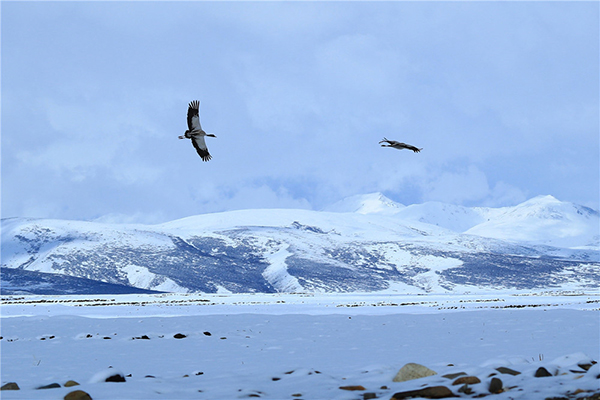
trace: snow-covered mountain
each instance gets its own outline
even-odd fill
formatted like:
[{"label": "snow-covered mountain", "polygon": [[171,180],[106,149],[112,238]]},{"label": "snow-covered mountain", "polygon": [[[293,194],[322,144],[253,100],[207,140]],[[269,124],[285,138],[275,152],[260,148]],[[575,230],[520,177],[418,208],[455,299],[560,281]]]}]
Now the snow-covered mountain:
[{"label": "snow-covered mountain", "polygon": [[577,289],[597,287],[600,282],[599,216],[597,211],[570,203],[561,202],[550,196],[535,198],[514,207],[498,208],[469,208],[433,202],[407,206],[396,203],[379,193],[350,197],[321,211],[283,209],[234,211],[194,216],[158,225],[127,225],[77,221],[16,218],[2,220],[2,293],[55,293],[64,291],[56,279],[81,279],[73,283],[81,293],[127,289],[178,292],[349,292],[391,291],[416,293],[435,292],[459,292],[510,288],[521,289]]}]

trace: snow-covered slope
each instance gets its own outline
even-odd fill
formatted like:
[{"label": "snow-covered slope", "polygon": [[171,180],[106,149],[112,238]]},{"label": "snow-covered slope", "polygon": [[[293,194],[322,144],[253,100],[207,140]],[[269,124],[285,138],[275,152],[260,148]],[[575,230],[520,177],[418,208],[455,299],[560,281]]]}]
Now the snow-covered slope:
[{"label": "snow-covered slope", "polygon": [[598,211],[582,206],[566,202],[562,202],[551,196],[539,196],[513,207],[491,210],[482,213],[487,219],[469,229],[466,233],[505,240],[539,243],[557,247],[580,248],[599,248],[599,218]]},{"label": "snow-covered slope", "polygon": [[337,202],[325,208],[324,211],[335,212],[352,212],[362,214],[371,214],[375,213],[382,214],[395,214],[406,206],[393,201],[385,196],[381,193],[372,193],[370,194],[358,195],[352,196]]},{"label": "snow-covered slope", "polygon": [[514,207],[497,209],[468,208],[438,203],[428,203],[405,207],[378,193],[350,198],[322,211],[280,209],[270,210],[245,210],[194,216],[158,225],[124,225],[74,221],[23,219],[2,219],[2,269],[11,268],[10,289],[3,283],[2,292],[18,290],[38,293],[40,285],[26,285],[31,276],[19,287],[18,271],[59,274],[112,284],[148,290],[178,292],[364,292],[383,290],[414,293],[433,292],[458,292],[510,288],[555,288],[574,289],[597,286],[600,282],[598,240],[598,213],[593,210],[547,197],[536,198]]}]

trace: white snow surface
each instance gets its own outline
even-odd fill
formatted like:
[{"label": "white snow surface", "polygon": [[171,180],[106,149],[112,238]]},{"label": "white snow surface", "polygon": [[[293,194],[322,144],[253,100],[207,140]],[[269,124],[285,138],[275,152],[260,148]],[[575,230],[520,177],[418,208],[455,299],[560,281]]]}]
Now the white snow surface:
[{"label": "white snow surface", "polygon": [[[17,382],[21,391],[1,391],[2,399],[60,399],[73,390],[84,390],[95,400],[110,399],[233,399],[255,397],[267,399],[359,399],[366,393],[374,393],[378,398],[389,399],[394,393],[429,386],[445,385],[462,398],[473,398],[460,392],[444,374],[462,372],[479,377],[483,383],[470,385],[475,394],[487,393],[492,373],[502,380],[505,392],[495,395],[493,399],[544,399],[548,397],[572,395],[579,397],[600,391],[598,363],[585,373],[579,365],[600,359],[600,295],[596,293],[522,293],[505,292],[473,295],[439,294],[417,295],[385,294],[191,294],[68,296],[3,296],[1,307],[1,382]],[[411,362],[422,364],[438,373],[433,376],[405,382],[392,382],[400,367]],[[44,389],[35,388],[53,383],[63,384],[74,379],[81,386]],[[538,367],[545,367],[554,377],[533,378]],[[103,382],[114,373],[124,374],[127,382]],[[494,369],[503,366],[522,373],[516,376],[501,374]],[[274,265],[285,256],[285,248],[272,256]],[[361,385],[366,390],[348,391],[339,387]],[[186,336],[177,340],[176,333]]]}]

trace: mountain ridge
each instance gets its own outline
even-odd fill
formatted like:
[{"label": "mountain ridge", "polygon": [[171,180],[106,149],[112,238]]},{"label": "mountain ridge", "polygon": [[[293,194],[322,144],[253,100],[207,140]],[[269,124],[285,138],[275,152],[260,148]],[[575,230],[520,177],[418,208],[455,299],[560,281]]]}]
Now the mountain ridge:
[{"label": "mountain ridge", "polygon": [[43,219],[12,218],[2,220],[2,276],[10,268],[10,289],[3,282],[2,293],[19,287],[18,271],[27,271],[30,282],[32,273],[61,275],[143,290],[175,292],[336,292],[398,290],[408,292],[447,292],[517,288],[589,288],[599,284],[598,211],[545,196],[531,199],[514,207],[492,208],[471,208],[433,202],[407,206],[396,203],[379,193],[352,197],[322,211],[278,209],[262,210],[242,210],[192,216],[155,225],[125,224]]}]

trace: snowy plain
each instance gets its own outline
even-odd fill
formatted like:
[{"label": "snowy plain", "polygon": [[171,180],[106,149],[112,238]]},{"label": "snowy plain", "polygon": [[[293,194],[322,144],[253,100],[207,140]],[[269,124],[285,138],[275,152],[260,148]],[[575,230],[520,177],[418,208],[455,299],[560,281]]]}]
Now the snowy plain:
[{"label": "snowy plain", "polygon": [[[243,398],[290,399],[360,399],[372,397],[390,399],[394,393],[444,384],[460,397],[469,398],[484,393],[495,399],[542,399],[565,396],[577,398],[599,392],[599,363],[584,372],[579,365],[600,359],[600,294],[587,292],[496,292],[489,294],[410,294],[378,293],[356,294],[182,294],[31,296],[3,296],[1,310],[1,383],[16,382],[21,390],[0,391],[2,399],[61,399],[69,392],[82,389],[94,399],[229,399]],[[435,376],[404,382],[392,382],[399,368],[410,362],[421,364],[437,372]],[[473,395],[461,394],[444,375],[458,372],[479,377],[482,383],[472,385]],[[488,389],[492,374],[501,378],[505,389],[503,393],[490,395]],[[105,377],[121,372],[127,382],[104,382]],[[533,377],[538,367],[544,367],[555,376],[540,378]],[[496,367],[507,367],[522,373],[515,376],[499,374]],[[46,389],[36,388],[57,382],[61,387]],[[75,380],[80,386],[63,387],[68,380]],[[361,386],[361,391],[339,388]]]}]

